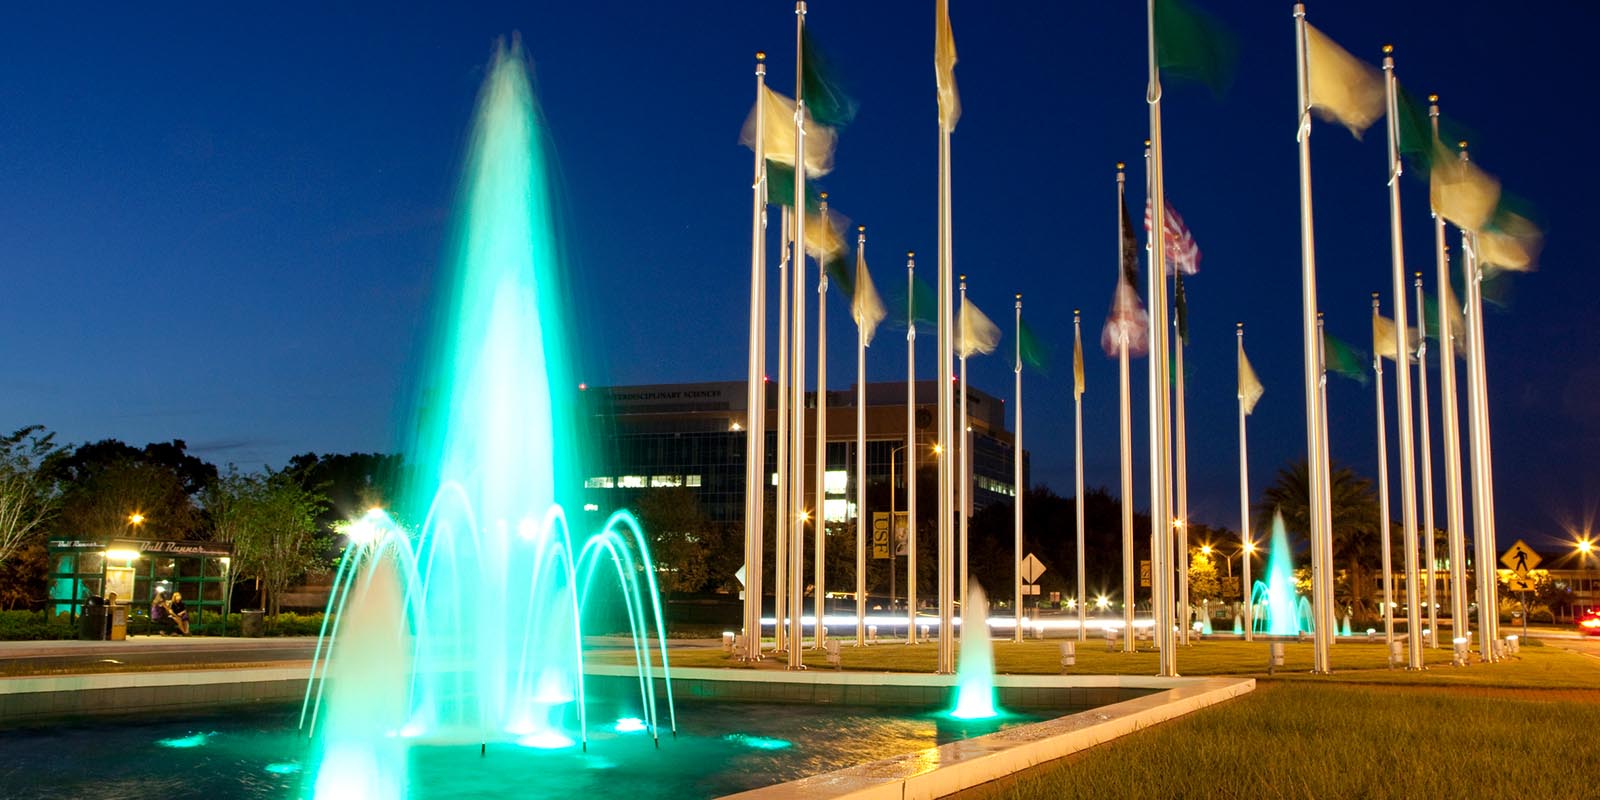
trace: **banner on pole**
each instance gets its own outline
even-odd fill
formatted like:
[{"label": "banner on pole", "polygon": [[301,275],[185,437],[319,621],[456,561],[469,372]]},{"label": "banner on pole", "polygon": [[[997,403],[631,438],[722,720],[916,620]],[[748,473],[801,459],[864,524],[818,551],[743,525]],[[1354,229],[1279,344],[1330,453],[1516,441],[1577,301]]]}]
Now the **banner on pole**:
[{"label": "banner on pole", "polygon": [[907,555],[909,546],[909,512],[897,511],[894,515],[893,527],[894,555],[898,557]]},{"label": "banner on pole", "polygon": [[890,523],[890,514],[886,512],[873,512],[872,519],[872,557],[877,560],[885,560],[890,558],[890,542],[891,538]]},{"label": "banner on pole", "polygon": [[1148,560],[1141,560],[1139,568],[1139,583],[1141,587],[1151,587],[1151,562]]}]

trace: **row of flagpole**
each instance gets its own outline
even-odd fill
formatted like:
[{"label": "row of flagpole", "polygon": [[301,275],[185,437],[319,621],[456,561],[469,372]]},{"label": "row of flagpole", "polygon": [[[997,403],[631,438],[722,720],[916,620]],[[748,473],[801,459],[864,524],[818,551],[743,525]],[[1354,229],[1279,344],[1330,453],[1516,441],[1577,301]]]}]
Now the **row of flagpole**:
[{"label": "row of flagpole", "polygon": [[[1386,639],[1393,640],[1393,600],[1382,358],[1395,359],[1403,554],[1408,601],[1408,667],[1422,668],[1421,601],[1428,603],[1428,643],[1437,646],[1430,420],[1427,406],[1426,335],[1413,342],[1408,318],[1399,191],[1406,145],[1392,50],[1386,47],[1381,76],[1306,23],[1303,3],[1295,5],[1301,206],[1302,286],[1315,672],[1329,672],[1334,628],[1331,500],[1326,391],[1329,340],[1317,304],[1309,145],[1314,110],[1356,132],[1386,117],[1393,322],[1381,318],[1377,293],[1373,305]],[[768,97],[764,58],[758,54],[755,150],[747,467],[745,653],[759,659],[764,508],[759,490],[765,471],[765,247],[770,159],[793,157],[793,206],[782,214],[785,248],[781,263],[775,590],[776,640],[792,668],[801,668],[805,522],[815,518],[815,643],[823,645],[826,464],[826,347],[818,346],[814,507],[805,509],[805,256],[811,251],[819,266],[818,341],[825,331],[829,219],[824,192],[814,253],[807,230],[806,176],[813,154],[805,90],[805,1],[796,3],[796,82],[791,153],[766,149]],[[1120,362],[1125,626],[1133,630],[1131,423],[1128,405],[1129,351],[1148,353],[1152,609],[1161,675],[1177,675],[1175,644],[1188,642],[1187,492],[1183,356],[1186,333],[1181,259],[1172,248],[1188,235],[1165,198],[1157,8],[1163,0],[1147,0],[1149,138],[1147,145],[1148,313],[1138,307],[1136,250],[1127,216],[1122,164],[1118,164],[1118,286],[1103,345]],[[1464,513],[1453,361],[1459,334],[1468,367],[1468,407],[1480,650],[1491,659],[1496,630],[1492,475],[1483,340],[1480,248],[1497,248],[1494,265],[1521,269],[1507,260],[1505,235],[1488,227],[1493,209],[1482,209],[1487,178],[1467,161],[1464,142],[1456,167],[1446,163],[1435,96],[1430,98],[1432,192],[1440,305],[1439,330],[1452,621],[1457,636],[1466,633]],[[960,408],[952,407],[951,384],[937,379],[937,439],[951,455],[938,460],[938,672],[954,671],[953,608],[965,600],[972,485],[965,360],[974,352],[991,352],[999,331],[966,298],[966,276],[960,276],[960,331],[956,331],[950,193],[951,136],[961,109],[954,82],[955,53],[946,0],[937,0],[935,57],[939,99],[938,288],[938,375],[950,375],[952,356],[960,357]],[[860,307],[860,292],[872,286],[864,264],[865,227],[858,234],[855,316],[858,327],[856,641],[865,642],[865,351],[882,310],[873,318]],[[916,434],[914,260],[908,253],[907,495],[909,576],[908,641],[916,641]],[[1254,550],[1249,523],[1246,423],[1261,389],[1244,353],[1242,322],[1238,332],[1241,550]],[[1084,636],[1081,321],[1074,312],[1079,636]],[[1015,360],[1015,563],[1021,563],[1023,477],[1021,431],[1022,316],[1017,294]],[[1444,222],[1461,227],[1466,329],[1454,331]],[[1427,592],[1418,563],[1416,457],[1422,460]],[[1410,362],[1417,362],[1421,449],[1413,441]],[[1243,577],[1247,638],[1253,629],[1248,556]],[[1426,315],[1421,273],[1415,274],[1414,295],[1419,329]],[[1169,335],[1166,276],[1173,274],[1176,312]],[[1022,580],[1015,586],[1015,637],[1021,638]]]}]

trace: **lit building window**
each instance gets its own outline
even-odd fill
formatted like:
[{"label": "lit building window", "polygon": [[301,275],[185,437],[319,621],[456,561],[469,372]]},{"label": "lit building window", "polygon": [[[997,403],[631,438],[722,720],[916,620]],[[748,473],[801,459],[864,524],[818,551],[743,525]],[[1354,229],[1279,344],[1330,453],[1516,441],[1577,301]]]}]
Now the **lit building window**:
[{"label": "lit building window", "polygon": [[824,503],[824,520],[828,523],[841,523],[850,519],[851,508],[854,504],[844,499],[827,499]]},{"label": "lit building window", "polygon": [[846,493],[848,482],[848,472],[844,470],[830,470],[825,473],[824,482],[826,493],[832,495],[842,495]]},{"label": "lit building window", "polygon": [[779,480],[778,475],[775,471],[771,474],[771,478],[770,485],[775,487],[779,485]]},{"label": "lit building window", "polygon": [[585,488],[592,489],[609,489],[614,488],[614,482],[612,477],[608,476],[589,477],[585,482]]},{"label": "lit building window", "polygon": [[646,485],[646,477],[637,475],[624,475],[617,478],[617,486],[621,488],[644,488]]},{"label": "lit building window", "polygon": [[702,476],[697,474],[685,476],[685,480],[684,485],[690,487],[700,487],[702,484]]},{"label": "lit building window", "polygon": [[683,476],[679,475],[653,475],[650,480],[650,487],[656,488],[679,487],[683,485]]}]

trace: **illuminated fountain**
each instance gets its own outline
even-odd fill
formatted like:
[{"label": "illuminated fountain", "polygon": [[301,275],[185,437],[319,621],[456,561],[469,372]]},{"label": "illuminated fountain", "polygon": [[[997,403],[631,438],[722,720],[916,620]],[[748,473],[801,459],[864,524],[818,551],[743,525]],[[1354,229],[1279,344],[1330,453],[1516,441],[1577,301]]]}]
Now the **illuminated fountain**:
[{"label": "illuminated fountain", "polygon": [[537,748],[587,748],[591,726],[585,701],[581,613],[592,587],[620,599],[629,619],[639,673],[638,698],[618,705],[631,730],[675,729],[670,692],[657,703],[648,637],[657,637],[664,678],[666,654],[658,592],[644,539],[633,517],[619,511],[591,534],[574,531],[562,508],[573,506],[582,475],[562,308],[565,299],[540,118],[518,44],[498,48],[481,91],[459,197],[455,236],[413,418],[409,479],[395,517],[374,509],[350,527],[352,544],[339,568],[300,723],[314,744],[306,771],[316,798],[404,797],[408,790],[408,752],[419,747],[468,747],[485,754],[497,742]]},{"label": "illuminated fountain", "polygon": [[970,582],[961,621],[960,646],[957,668],[957,690],[956,705],[950,715],[959,719],[986,719],[998,716],[995,698],[993,646],[987,622],[989,608],[986,596],[976,580]]},{"label": "illuminated fountain", "polygon": [[1273,518],[1271,544],[1265,581],[1254,581],[1250,597],[1254,608],[1254,628],[1257,633],[1292,636],[1311,630],[1312,616],[1308,602],[1296,594],[1292,554],[1281,514],[1275,513]]}]

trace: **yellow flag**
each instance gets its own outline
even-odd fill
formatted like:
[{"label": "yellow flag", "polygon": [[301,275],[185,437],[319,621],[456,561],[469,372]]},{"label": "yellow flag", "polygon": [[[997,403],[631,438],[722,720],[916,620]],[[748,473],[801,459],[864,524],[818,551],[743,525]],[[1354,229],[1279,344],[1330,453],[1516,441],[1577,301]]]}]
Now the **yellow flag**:
[{"label": "yellow flag", "polygon": [[[769,87],[763,87],[761,96],[747,117],[741,132],[740,143],[755,149],[757,114],[762,114],[763,153],[766,160],[794,167],[796,150],[794,117],[795,105],[793,100]],[[805,127],[805,170],[808,175],[824,175],[832,170],[836,136],[832,128],[813,122],[808,112]]]},{"label": "yellow flag", "polygon": [[948,0],[938,0],[936,10],[936,31],[935,52],[936,76],[941,126],[948,130],[954,130],[961,114],[960,100],[953,71],[958,60],[948,10]]},{"label": "yellow flag", "polygon": [[1353,56],[1308,23],[1306,29],[1307,78],[1311,105],[1324,119],[1344,125],[1358,138],[1368,127],[1385,113],[1387,98],[1381,73],[1369,64]]},{"label": "yellow flag", "polygon": [[1459,227],[1474,232],[1478,231],[1491,219],[1500,197],[1500,182],[1472,162],[1458,157],[1441,144],[1436,143],[1430,178],[1430,201],[1435,212]]},{"label": "yellow flag", "polygon": [[825,220],[820,214],[807,212],[805,230],[805,253],[822,264],[828,263],[845,251],[846,244],[841,233],[838,215],[832,214]]},{"label": "yellow flag", "polygon": [[1255,406],[1264,392],[1264,388],[1258,379],[1241,346],[1238,355],[1238,397],[1243,403],[1244,412],[1247,416],[1252,413]]},{"label": "yellow flag", "polygon": [[858,248],[854,296],[851,305],[852,315],[864,335],[864,342],[869,345],[874,335],[876,327],[886,317],[887,311],[870,276],[862,250]]},{"label": "yellow flag", "polygon": [[967,298],[962,303],[956,326],[956,351],[959,356],[966,357],[976,354],[991,354],[997,347],[1001,337],[1001,333],[998,327]]},{"label": "yellow flag", "polygon": [[1081,397],[1085,392],[1084,360],[1081,339],[1081,331],[1075,328],[1074,357],[1073,367],[1074,381],[1074,391],[1075,397]]},{"label": "yellow flag", "polygon": [[1526,218],[1511,212],[1503,211],[1496,215],[1492,223],[1478,235],[1478,260],[1483,266],[1513,271],[1529,271],[1533,269],[1537,252],[1541,244],[1542,234],[1535,224]]},{"label": "yellow flag", "polygon": [[[1373,347],[1376,355],[1392,360],[1396,360],[1396,325],[1391,319],[1375,314],[1372,322],[1373,336]],[[1408,362],[1411,353],[1415,352],[1419,343],[1416,329],[1411,329],[1407,338]]]}]

